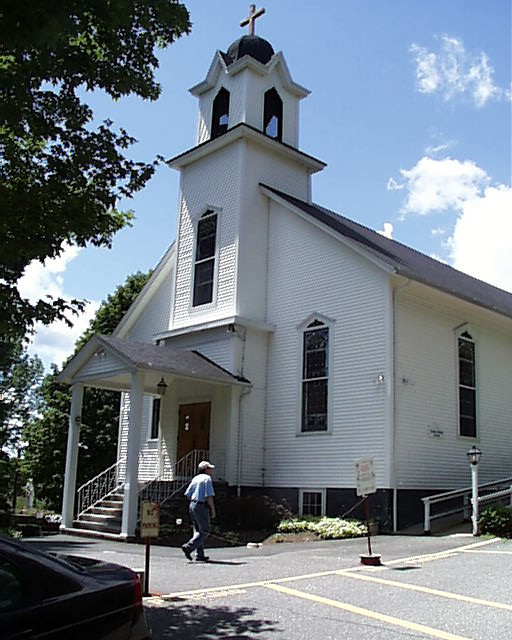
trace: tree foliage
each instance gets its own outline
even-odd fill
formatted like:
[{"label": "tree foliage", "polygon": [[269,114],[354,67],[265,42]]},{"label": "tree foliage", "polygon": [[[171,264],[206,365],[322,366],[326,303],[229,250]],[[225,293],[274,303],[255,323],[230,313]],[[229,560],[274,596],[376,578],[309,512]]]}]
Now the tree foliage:
[{"label": "tree foliage", "polygon": [[44,369],[43,364],[37,356],[30,356],[23,345],[19,342],[11,344],[11,356],[9,360],[9,365],[0,366],[0,527],[2,523],[2,514],[7,513],[13,494],[16,494],[16,483],[20,481],[20,461],[18,457],[21,453],[23,432],[40,406],[40,387],[43,377]]},{"label": "tree foliage", "polygon": [[13,349],[10,364],[0,369],[0,449],[9,448],[12,452],[21,447],[22,432],[38,409],[40,401],[39,391],[44,372],[44,365],[38,356],[30,356],[22,344],[18,343]]},{"label": "tree foliage", "polygon": [[117,209],[120,198],[129,198],[143,187],[154,171],[158,158],[149,163],[131,160],[125,154],[135,140],[123,129],[116,132],[110,119],[93,128],[93,110],[80,98],[88,91],[101,89],[114,99],[131,94],[150,100],[158,98],[161,89],[153,75],[159,63],[154,50],[165,47],[190,30],[188,10],[176,0],[17,0],[3,0],[0,9],[0,213],[0,363],[10,356],[10,345],[26,335],[37,320],[47,324],[58,318],[70,322],[70,312],[77,312],[83,307],[79,300],[43,298],[34,304],[20,295],[16,284],[29,262],[59,256],[65,244],[110,246],[113,235],[130,221],[131,213]]},{"label": "tree foliage", "polygon": [[[49,508],[60,509],[63,488],[71,396],[69,386],[55,381],[59,371],[55,368],[45,379],[42,386],[42,405],[40,417],[32,421],[23,434],[28,444],[25,454],[24,466],[26,474],[34,479],[37,497],[46,502]],[[85,387],[80,434],[77,486],[97,475],[115,461],[117,447],[120,393]],[[150,273],[144,274],[138,272],[128,277],[101,305],[86,331],[76,343],[76,352],[96,333],[111,334],[149,278]]]}]

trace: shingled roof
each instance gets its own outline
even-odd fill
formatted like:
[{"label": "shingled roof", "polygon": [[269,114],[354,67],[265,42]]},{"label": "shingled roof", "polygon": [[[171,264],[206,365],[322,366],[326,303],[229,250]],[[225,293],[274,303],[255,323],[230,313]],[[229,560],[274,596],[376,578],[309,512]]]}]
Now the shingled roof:
[{"label": "shingled roof", "polygon": [[228,384],[250,384],[249,380],[241,376],[233,374],[197,351],[174,348],[167,345],[157,345],[133,341],[116,337],[96,334],[66,366],[60,374],[58,379],[63,382],[72,382],[72,378],[76,370],[80,365],[80,358],[90,357],[95,349],[103,347],[122,360],[129,368],[150,371],[165,372],[178,376],[217,383]]},{"label": "shingled roof", "polygon": [[383,261],[392,267],[396,273],[413,280],[435,288],[469,302],[512,318],[512,294],[468,275],[394,240],[388,238],[370,229],[336,213],[312,203],[308,203],[260,182],[260,185],[294,207],[334,230],[343,236],[359,244],[373,252]]}]

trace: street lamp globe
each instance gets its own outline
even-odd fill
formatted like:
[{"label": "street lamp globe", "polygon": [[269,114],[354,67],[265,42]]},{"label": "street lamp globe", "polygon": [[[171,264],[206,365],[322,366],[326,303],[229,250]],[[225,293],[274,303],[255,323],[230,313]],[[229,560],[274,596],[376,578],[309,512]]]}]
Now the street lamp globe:
[{"label": "street lamp globe", "polygon": [[468,452],[467,451],[467,456],[469,461],[471,465],[477,465],[479,461],[482,454],[481,450],[477,447],[474,444]]}]

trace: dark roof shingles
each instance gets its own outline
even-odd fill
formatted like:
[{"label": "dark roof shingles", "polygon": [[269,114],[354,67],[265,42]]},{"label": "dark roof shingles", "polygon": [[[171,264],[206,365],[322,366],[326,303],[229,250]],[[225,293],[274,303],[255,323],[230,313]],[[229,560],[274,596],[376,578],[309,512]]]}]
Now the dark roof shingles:
[{"label": "dark roof shingles", "polygon": [[110,346],[120,354],[129,360],[133,365],[151,369],[160,370],[192,377],[226,383],[240,382],[249,383],[247,379],[232,374],[198,352],[178,349],[165,345],[155,345],[127,340],[110,336],[100,335],[99,340],[108,346]]}]

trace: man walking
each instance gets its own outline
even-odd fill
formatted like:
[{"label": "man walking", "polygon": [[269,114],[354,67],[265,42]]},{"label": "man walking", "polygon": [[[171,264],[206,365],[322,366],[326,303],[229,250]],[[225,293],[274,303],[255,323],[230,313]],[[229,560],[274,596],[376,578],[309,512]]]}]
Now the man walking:
[{"label": "man walking", "polygon": [[194,529],[193,537],[185,544],[181,548],[187,559],[192,560],[192,552],[196,550],[196,561],[202,562],[206,562],[210,559],[204,554],[204,543],[208,535],[210,527],[210,513],[212,520],[216,515],[215,506],[213,496],[215,495],[211,476],[212,470],[216,467],[207,461],[201,461],[198,466],[199,473],[193,478],[185,492],[185,496],[189,499],[189,513]]}]

